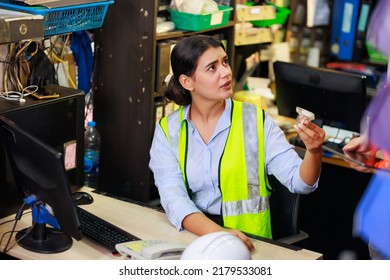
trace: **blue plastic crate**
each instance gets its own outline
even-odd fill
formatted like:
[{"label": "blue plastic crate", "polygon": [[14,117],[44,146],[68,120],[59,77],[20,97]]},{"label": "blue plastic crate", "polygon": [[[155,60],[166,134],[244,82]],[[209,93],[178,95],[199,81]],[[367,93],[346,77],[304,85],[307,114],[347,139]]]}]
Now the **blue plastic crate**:
[{"label": "blue plastic crate", "polygon": [[98,28],[102,26],[108,7],[108,5],[114,3],[114,1],[107,1],[78,5],[54,8],[49,9],[42,6],[31,6],[22,2],[9,0],[0,0],[0,8],[18,11],[33,14],[43,15],[44,19],[43,18],[44,29],[44,35],[49,36],[83,30]]}]

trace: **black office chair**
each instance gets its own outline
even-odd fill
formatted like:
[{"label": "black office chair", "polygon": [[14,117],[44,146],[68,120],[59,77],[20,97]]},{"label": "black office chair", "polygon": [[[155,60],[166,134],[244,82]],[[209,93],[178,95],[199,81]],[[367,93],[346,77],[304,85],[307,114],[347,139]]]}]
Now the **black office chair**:
[{"label": "black office chair", "polygon": [[271,222],[273,239],[288,244],[295,244],[309,237],[307,233],[299,229],[299,210],[300,194],[292,193],[273,176],[268,176],[269,183],[272,188],[270,199]]}]

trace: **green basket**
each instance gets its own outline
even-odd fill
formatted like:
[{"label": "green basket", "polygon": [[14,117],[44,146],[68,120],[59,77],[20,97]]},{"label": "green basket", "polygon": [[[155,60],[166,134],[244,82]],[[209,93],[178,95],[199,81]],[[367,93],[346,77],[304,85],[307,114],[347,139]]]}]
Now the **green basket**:
[{"label": "green basket", "polygon": [[171,21],[175,23],[175,28],[184,30],[195,31],[203,30],[220,27],[227,25],[229,21],[231,12],[233,9],[232,7],[224,6],[219,6],[219,12],[207,14],[193,14],[185,13],[170,9],[168,9],[170,16]]},{"label": "green basket", "polygon": [[387,63],[388,61],[388,57],[384,54],[378,50],[374,48],[371,44],[367,43],[366,42],[366,46],[368,55],[370,61],[374,62],[383,63]]},{"label": "green basket", "polygon": [[276,11],[275,19],[264,20],[252,21],[251,22],[254,26],[259,27],[269,27],[272,25],[277,24],[281,25],[285,24],[286,21],[291,12],[290,9],[282,7],[276,7],[275,5]]}]

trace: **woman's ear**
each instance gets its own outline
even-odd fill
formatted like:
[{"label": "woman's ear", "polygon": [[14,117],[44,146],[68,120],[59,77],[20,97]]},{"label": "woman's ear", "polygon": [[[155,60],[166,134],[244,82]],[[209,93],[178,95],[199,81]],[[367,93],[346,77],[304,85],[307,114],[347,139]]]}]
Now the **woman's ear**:
[{"label": "woman's ear", "polygon": [[183,88],[189,91],[192,91],[193,90],[192,79],[186,75],[182,74],[181,76],[180,74],[179,81]]}]

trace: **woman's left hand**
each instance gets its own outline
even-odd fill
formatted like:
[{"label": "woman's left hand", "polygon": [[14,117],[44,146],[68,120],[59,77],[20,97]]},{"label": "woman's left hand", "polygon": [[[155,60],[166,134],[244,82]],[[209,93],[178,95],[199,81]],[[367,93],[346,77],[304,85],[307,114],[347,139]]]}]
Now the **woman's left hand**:
[{"label": "woman's left hand", "polygon": [[298,118],[298,122],[294,127],[299,135],[301,139],[304,143],[307,151],[314,153],[322,152],[322,145],[324,141],[325,137],[325,131],[314,123],[303,117],[299,116]]}]

